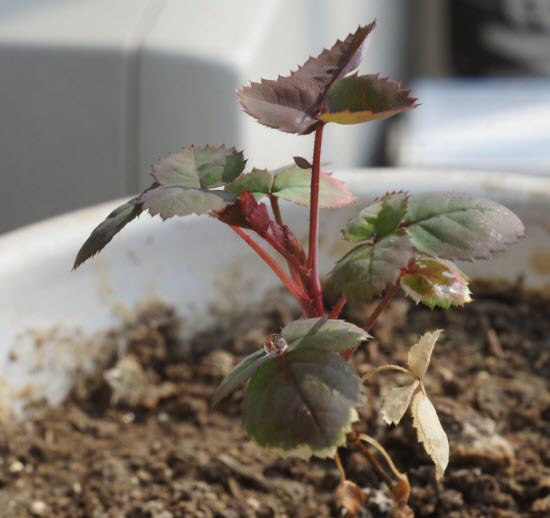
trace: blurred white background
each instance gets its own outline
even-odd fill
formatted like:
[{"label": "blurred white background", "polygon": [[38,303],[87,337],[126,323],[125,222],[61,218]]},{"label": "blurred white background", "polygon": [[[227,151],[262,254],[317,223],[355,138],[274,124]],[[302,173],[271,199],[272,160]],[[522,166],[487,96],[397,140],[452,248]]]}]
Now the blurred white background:
[{"label": "blurred white background", "polygon": [[550,0],[538,0],[179,0],[0,0],[0,146],[3,201],[0,205],[0,233],[54,214],[137,192],[148,184],[149,165],[165,154],[191,144],[227,144],[243,148],[251,166],[274,167],[290,162],[293,155],[311,156],[312,136],[286,135],[259,125],[242,113],[234,92],[245,82],[284,73],[375,17],[378,21],[363,67],[364,72],[379,72],[410,85],[423,106],[390,123],[376,122],[360,127],[327,127],[323,159],[332,162],[334,168],[367,165],[502,169],[545,174],[550,163],[550,83],[545,77],[550,70]]}]

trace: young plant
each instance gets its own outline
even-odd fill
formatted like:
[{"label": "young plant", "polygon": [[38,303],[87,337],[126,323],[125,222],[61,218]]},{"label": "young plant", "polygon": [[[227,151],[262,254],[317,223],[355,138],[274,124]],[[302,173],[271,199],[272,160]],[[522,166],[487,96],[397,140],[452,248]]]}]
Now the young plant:
[{"label": "young plant", "polygon": [[[249,84],[237,93],[246,112],[266,126],[297,135],[315,134],[311,160],[295,156],[294,163],[274,171],[254,169],[246,173],[243,153],[227,147],[189,147],[165,157],[152,167],[153,184],[144,192],[116,209],[94,230],[77,255],[74,268],[98,252],[126,225],[145,211],[164,219],[192,214],[207,214],[230,227],[273,271],[302,308],[303,317],[285,326],[278,334],[266,337],[265,346],[244,359],[222,382],[214,397],[215,404],[248,381],[243,406],[243,421],[247,432],[259,445],[287,453],[334,457],[343,479],[337,497],[352,511],[358,507],[361,492],[345,477],[336,449],[347,445],[361,449],[389,486],[399,508],[407,513],[408,483],[376,440],[353,431],[360,407],[365,404],[361,380],[348,361],[356,349],[370,338],[369,332],[388,302],[400,288],[414,300],[432,308],[462,305],[471,300],[467,278],[452,261],[486,259],[523,236],[524,226],[512,212],[495,202],[465,194],[442,192],[410,195],[402,191],[390,192],[363,208],[343,229],[343,238],[357,245],[336,263],[328,278],[325,292],[338,302],[332,307],[325,307],[318,262],[319,210],[348,206],[356,200],[340,181],[321,170],[321,151],[324,126],[329,123],[354,124],[384,119],[417,106],[413,97],[397,83],[375,75],[359,75],[355,72],[363,57],[369,37],[375,27],[375,21],[333,45],[286,76]],[[418,437],[435,463],[437,479],[442,477],[449,458],[448,441],[422,383],[439,331],[425,334],[409,353],[409,369],[393,365],[380,366],[367,376],[390,369],[410,374],[411,384],[391,390],[382,404],[382,415],[388,423],[398,424],[410,404]],[[278,200],[285,200],[309,207],[309,243],[306,251],[283,219]],[[381,295],[381,301],[362,327],[337,319],[347,301],[369,301]],[[364,443],[380,452],[398,481],[394,481]],[[283,257],[289,268],[281,267],[275,256]]]}]

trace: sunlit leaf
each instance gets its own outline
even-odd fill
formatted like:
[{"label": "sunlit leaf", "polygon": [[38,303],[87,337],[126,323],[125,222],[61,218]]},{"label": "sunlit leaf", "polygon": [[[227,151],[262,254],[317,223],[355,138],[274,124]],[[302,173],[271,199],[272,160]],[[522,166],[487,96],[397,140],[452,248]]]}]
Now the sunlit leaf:
[{"label": "sunlit leaf", "polygon": [[323,121],[344,124],[353,124],[386,119],[403,111],[416,107],[415,98],[409,97],[410,90],[404,90],[400,88],[400,84],[392,81],[387,78],[381,78],[377,75],[354,75],[341,79],[333,84],[328,91],[325,101],[324,110],[317,118]]},{"label": "sunlit leaf", "polygon": [[184,216],[192,214],[205,214],[215,211],[221,210],[229,204],[235,201],[235,196],[228,192],[217,190],[197,189],[187,188],[177,185],[172,186],[160,186],[141,195],[140,200],[144,208],[147,208],[151,215],[160,215],[164,220],[174,216]]},{"label": "sunlit leaf", "polygon": [[[272,189],[272,193],[278,197],[305,206],[310,206],[311,176],[312,174],[311,169],[303,169],[295,165],[290,165],[276,170]],[[321,173],[320,177],[319,198],[319,208],[336,208],[346,206],[354,203],[356,199],[350,191],[345,188],[343,182],[338,180],[328,173]]]},{"label": "sunlit leaf", "polygon": [[362,403],[360,380],[351,366],[335,353],[312,347],[300,347],[271,359],[263,364],[256,372],[250,382],[243,402],[243,422],[248,433],[259,445],[289,452],[293,450],[309,451],[319,455],[333,455],[337,447],[346,444],[346,437],[357,414],[355,408]]},{"label": "sunlit leaf", "polygon": [[319,112],[327,91],[334,82],[356,68],[360,64],[369,34],[375,26],[374,22],[365,27],[361,27],[342,41],[338,41],[330,50],[325,50],[317,57],[312,57],[288,76],[281,76],[276,80],[262,80],[243,87],[237,94],[245,111],[264,125],[289,133],[306,134],[312,132],[318,123],[315,117]]},{"label": "sunlit leaf", "polygon": [[408,193],[402,192],[396,192],[388,193],[381,198],[377,199],[365,208],[360,211],[357,216],[351,219],[343,231],[344,238],[352,242],[363,241],[376,236],[384,236],[394,231],[403,219],[407,209]]},{"label": "sunlit leaf", "polygon": [[501,251],[508,245],[514,243],[524,235],[524,226],[515,214],[500,204],[484,198],[458,193],[439,192],[414,195],[409,198],[409,205],[405,219],[405,224],[414,246],[419,252],[436,257],[455,260],[468,260],[489,258],[493,252]]},{"label": "sunlit leaf", "polygon": [[425,449],[432,459],[436,467],[436,476],[437,480],[441,479],[448,464],[449,460],[449,446],[447,436],[442,427],[433,404],[423,392],[419,391],[415,396],[411,405],[411,410],[413,418],[413,426],[417,429],[418,441],[423,443]]},{"label": "sunlit leaf", "polygon": [[330,291],[343,293],[349,300],[368,301],[382,292],[397,281],[402,269],[406,267],[413,254],[413,250],[409,238],[405,232],[400,229],[372,244],[362,244],[353,249],[336,264],[330,278]]},{"label": "sunlit leaf", "polygon": [[225,190],[233,193],[238,196],[245,190],[250,192],[258,199],[263,197],[270,193],[273,185],[273,175],[267,170],[254,169],[249,173],[243,174],[225,187]]},{"label": "sunlit leaf", "polygon": [[302,319],[294,321],[286,325],[280,333],[290,346],[294,348],[313,347],[334,352],[341,352],[353,347],[357,346],[362,342],[370,338],[369,334],[361,328],[345,321],[321,317],[321,318]]},{"label": "sunlit leaf", "polygon": [[[250,191],[258,200],[270,193],[279,198],[305,206],[309,206],[310,202],[311,178],[311,169],[304,169],[295,164],[291,164],[280,168],[271,173],[266,170],[254,170],[250,173],[242,175],[230,184],[224,189],[239,196],[244,190]],[[343,183],[328,173],[321,173],[319,191],[319,208],[337,208],[352,204],[356,199],[350,191],[345,188]]]},{"label": "sunlit leaf", "polygon": [[417,378],[422,379],[426,372],[429,365],[434,346],[442,331],[442,329],[425,333],[416,344],[411,347],[408,354],[408,363],[410,370]]},{"label": "sunlit leaf", "polygon": [[161,186],[178,186],[197,189],[218,187],[226,184],[237,178],[243,172],[246,162],[242,152],[238,152],[233,148],[207,146],[202,148],[191,146],[178,152],[170,154],[154,165],[152,175]]},{"label": "sunlit leaf", "polygon": [[389,424],[398,424],[406,412],[412,397],[419,385],[419,381],[417,380],[405,386],[392,388],[385,397],[382,405],[381,412],[383,419]]},{"label": "sunlit leaf", "polygon": [[417,302],[421,302],[431,308],[438,306],[446,309],[452,306],[460,306],[471,301],[468,285],[468,279],[453,262],[447,260],[420,256],[408,267],[408,272],[401,280],[401,286],[405,293]]},{"label": "sunlit leaf", "polygon": [[248,356],[239,363],[223,380],[217,389],[212,399],[212,405],[215,406],[223,399],[229,395],[235,390],[249,379],[263,363],[274,357],[275,353],[268,353],[265,349],[261,349]]}]

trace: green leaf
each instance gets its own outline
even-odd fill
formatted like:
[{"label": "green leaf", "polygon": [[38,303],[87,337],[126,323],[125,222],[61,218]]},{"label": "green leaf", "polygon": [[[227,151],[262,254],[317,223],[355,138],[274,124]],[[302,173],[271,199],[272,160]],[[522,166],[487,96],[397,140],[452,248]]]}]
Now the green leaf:
[{"label": "green leaf", "polygon": [[[272,193],[279,198],[309,207],[310,203],[311,179],[312,173],[311,169],[304,169],[294,164],[276,170],[272,189]],[[343,183],[335,178],[329,173],[320,173],[319,201],[319,208],[337,208],[349,205],[355,202],[356,200],[352,193],[345,188]]]},{"label": "green leaf", "polygon": [[97,226],[82,246],[79,251],[74,262],[73,269],[77,268],[85,261],[101,251],[123,227],[139,216],[143,210],[138,197],[130,200],[126,203],[118,207],[108,215],[106,219]]},{"label": "green leaf", "polygon": [[233,148],[207,146],[202,148],[191,146],[176,153],[172,153],[154,165],[152,175],[161,186],[172,186],[177,185],[182,187],[199,189],[219,187],[232,181],[242,173],[246,164],[242,151],[238,152]]},{"label": "green leaf", "polygon": [[339,41],[329,50],[325,50],[316,58],[312,57],[288,76],[281,76],[276,80],[261,80],[239,90],[238,97],[246,113],[250,115],[266,126],[290,133],[307,134],[315,130],[318,123],[315,117],[319,113],[327,91],[333,82],[350,72],[359,66],[366,46],[368,36],[375,27],[375,22],[365,27],[359,27],[355,33],[350,35],[343,41]]},{"label": "green leaf", "polygon": [[[310,199],[311,177],[312,173],[311,169],[304,169],[295,164],[291,164],[280,168],[271,173],[266,170],[259,170],[255,169],[250,173],[242,175],[230,184],[226,186],[225,190],[240,196],[244,190],[251,192],[258,200],[265,196],[272,194],[279,198],[309,207]],[[335,178],[329,173],[320,173],[319,208],[336,208],[346,206],[354,203],[356,199],[351,192],[347,190],[342,182]]]},{"label": "green leaf", "polygon": [[225,187],[225,190],[239,196],[246,190],[259,199],[271,193],[273,182],[273,175],[268,170],[264,169],[262,170],[254,168],[250,173],[243,174]]},{"label": "green leaf", "polygon": [[304,319],[297,320],[287,324],[281,332],[282,337],[284,338],[291,348],[316,347],[314,348],[335,352],[341,352],[357,346],[362,342],[370,338],[369,334],[361,328],[345,321],[322,317],[318,318]]},{"label": "green leaf", "polygon": [[325,101],[324,111],[317,118],[325,122],[333,122],[341,124],[355,124],[377,120],[386,119],[403,111],[416,107],[416,99],[409,96],[410,90],[404,90],[400,88],[400,84],[384,78],[379,78],[378,74],[358,76],[356,74],[333,83],[328,91]]},{"label": "green leaf", "polygon": [[360,211],[358,215],[350,220],[343,232],[344,238],[351,242],[364,241],[375,236],[384,236],[389,234],[395,230],[404,218],[407,209],[408,201],[408,194],[401,191],[397,192],[388,193],[383,197],[376,200],[368,206]]},{"label": "green leaf", "polygon": [[212,406],[216,405],[223,399],[229,395],[248,380],[256,371],[262,365],[267,361],[274,357],[276,353],[268,353],[265,349],[261,349],[244,358],[223,380],[217,389],[212,399]]},{"label": "green leaf", "polygon": [[336,353],[308,347],[301,347],[269,360],[258,369],[250,381],[243,403],[243,421],[248,434],[261,446],[280,449],[286,452],[306,451],[322,456],[333,455],[337,447],[346,444],[346,435],[357,415],[355,408],[362,403],[360,381],[353,368]]},{"label": "green leaf", "polygon": [[205,189],[192,189],[177,185],[173,186],[162,186],[142,194],[140,198],[144,208],[147,208],[151,215],[160,215],[163,220],[167,219],[174,216],[184,216],[192,214],[206,214],[212,211],[221,210],[236,199],[232,193],[216,190],[212,191]]},{"label": "green leaf", "polygon": [[402,269],[406,267],[413,254],[412,246],[409,238],[403,230],[398,230],[372,244],[362,244],[353,249],[336,264],[330,279],[329,291],[333,293],[343,293],[348,300],[367,301],[380,294],[398,279]]},{"label": "green leaf", "polygon": [[408,268],[408,273],[401,280],[401,286],[405,293],[417,302],[421,302],[431,308],[438,306],[446,309],[452,306],[461,306],[471,301],[468,285],[468,279],[453,262],[446,260],[421,256]]},{"label": "green leaf", "polygon": [[465,194],[440,192],[416,195],[409,197],[409,205],[405,219],[405,224],[414,246],[419,252],[431,256],[454,260],[469,260],[489,258],[493,252],[502,251],[506,246],[515,242],[524,235],[524,226],[515,214],[503,206],[490,200]]}]

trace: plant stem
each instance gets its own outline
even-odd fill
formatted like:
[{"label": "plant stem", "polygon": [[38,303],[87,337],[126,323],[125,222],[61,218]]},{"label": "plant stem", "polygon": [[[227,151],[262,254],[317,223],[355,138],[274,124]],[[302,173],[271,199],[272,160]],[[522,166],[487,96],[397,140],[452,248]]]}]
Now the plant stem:
[{"label": "plant stem", "polygon": [[393,462],[393,461],[387,452],[378,441],[371,437],[365,434],[359,434],[359,438],[364,441],[370,444],[378,450],[380,454],[384,457],[387,463],[391,470],[398,479],[402,479],[406,476],[398,470]]},{"label": "plant stem", "polygon": [[294,278],[296,275],[295,281],[297,285],[302,286],[301,276],[304,275],[304,280],[308,281],[307,280],[304,269],[304,265],[300,263],[300,261],[279,243],[272,235],[265,231],[265,233],[258,234],[271,246],[286,259],[290,270]]},{"label": "plant stem", "polygon": [[[279,205],[279,201],[277,197],[272,194],[269,194],[270,203],[274,217],[276,222],[279,226],[284,227],[284,223],[282,217]],[[301,287],[302,283],[299,274],[290,260],[287,260],[288,264],[289,270],[295,282]]]},{"label": "plant stem", "polygon": [[292,279],[285,273],[277,262],[251,237],[242,229],[236,226],[230,225],[231,228],[257,253],[279,278],[298,302],[304,311],[304,315],[308,317],[315,316],[316,312],[306,294],[304,294],[302,290],[296,286]]},{"label": "plant stem", "polygon": [[310,201],[309,249],[308,250],[308,267],[310,271],[311,284],[312,288],[313,303],[319,315],[322,316],[324,312],[321,287],[319,275],[318,252],[319,228],[319,197],[320,175],[320,165],[322,141],[324,122],[320,121],[315,132],[315,136],[313,156]]},{"label": "plant stem", "polygon": [[386,293],[383,298],[373,312],[369,317],[363,327],[367,332],[371,329],[376,320],[390,300],[400,287],[401,275],[396,282]]},{"label": "plant stem", "polygon": [[347,301],[346,297],[343,295],[341,295],[331,310],[328,316],[328,319],[337,319],[341,312]]},{"label": "plant stem", "polygon": [[345,471],[342,464],[338,451],[335,454],[334,459],[342,482],[346,480],[346,476]]},{"label": "plant stem", "polygon": [[378,460],[368,449],[361,441],[359,436],[353,431],[354,446],[356,446],[370,463],[378,474],[384,481],[390,490],[391,491],[393,487],[393,483],[392,480],[381,465]]},{"label": "plant stem", "polygon": [[401,372],[410,375],[414,379],[418,379],[408,370],[400,366],[396,365],[388,364],[390,365],[384,365],[371,370],[361,377],[361,381],[364,382],[372,376],[380,372],[389,370],[393,370]]}]

